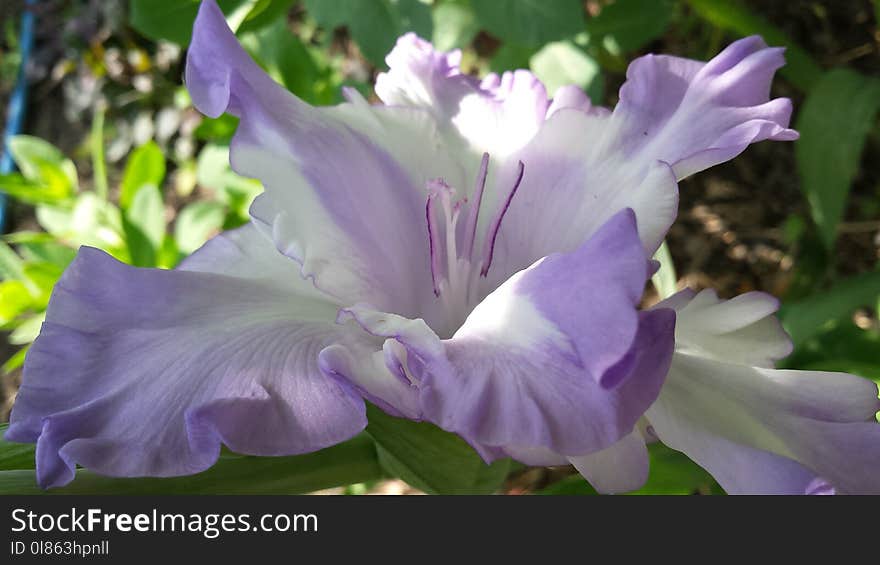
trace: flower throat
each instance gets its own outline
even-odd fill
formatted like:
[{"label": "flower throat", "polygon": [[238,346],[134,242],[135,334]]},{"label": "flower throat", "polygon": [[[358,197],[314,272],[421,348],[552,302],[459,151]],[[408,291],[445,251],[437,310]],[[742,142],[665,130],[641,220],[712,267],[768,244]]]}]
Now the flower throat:
[{"label": "flower throat", "polygon": [[434,293],[442,301],[451,320],[463,321],[479,300],[477,289],[480,277],[486,277],[491,266],[497,237],[502,221],[523,178],[524,164],[519,161],[515,181],[495,216],[488,226],[479,255],[475,256],[476,236],[477,225],[488,172],[489,154],[483,153],[474,191],[473,199],[470,203],[466,197],[456,200],[456,191],[441,178],[430,180],[428,184],[428,197],[426,205],[426,214],[430,255],[430,263]]}]

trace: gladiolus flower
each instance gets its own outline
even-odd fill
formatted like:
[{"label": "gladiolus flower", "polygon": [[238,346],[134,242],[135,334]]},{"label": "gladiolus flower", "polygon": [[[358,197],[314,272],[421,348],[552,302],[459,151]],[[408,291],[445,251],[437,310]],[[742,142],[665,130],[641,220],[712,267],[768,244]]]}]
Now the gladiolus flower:
[{"label": "gladiolus flower", "polygon": [[[774,434],[774,424],[803,424],[782,414],[789,408],[816,426],[804,441],[826,441],[825,413],[800,414],[800,396],[814,393],[842,410],[835,421],[852,422],[868,413],[869,387],[844,378],[815,389],[808,374],[802,387],[787,386],[796,373],[766,373],[745,364],[730,367],[731,382],[696,398],[725,404],[744,390],[781,411],[760,440],[749,441],[752,419],[719,416],[724,426],[690,406],[687,390],[703,391],[697,372],[708,362],[690,351],[708,337],[691,338],[689,324],[675,329],[675,316],[694,317],[681,300],[645,311],[637,310],[656,250],[677,213],[677,180],[738,155],[753,141],[796,139],[788,124],[792,105],[785,99],[768,100],[771,76],[783,63],[782,52],[753,37],[736,42],[708,63],[651,55],[632,63],[615,110],[594,107],[580,90],[568,86],[549,99],[542,83],[525,70],[477,80],[458,70],[459,53],[441,53],[411,34],[399,39],[375,88],[384,105],[371,105],[352,89],[345,104],[312,108],[272,81],[242,50],[213,0],[200,8],[187,61],[186,81],[197,109],[212,118],[228,112],[241,119],[230,148],[230,163],[238,173],[261,180],[265,189],[251,207],[252,224],[210,240],[173,271],[128,268],[98,250],[83,248],[54,291],[43,330],[30,351],[7,439],[37,443],[38,479],[44,487],[66,484],[78,463],[104,474],[169,476],[198,472],[215,462],[222,443],[243,454],[276,455],[314,451],[354,436],[366,425],[364,398],[396,416],[429,421],[466,439],[488,460],[509,455],[532,465],[572,461],[601,491],[634,489],[647,473],[646,421],[660,438],[720,476],[738,472],[701,441],[738,442],[783,458],[844,490],[860,490],[868,483],[832,472],[821,460],[841,452],[779,447],[793,438]],[[736,329],[735,309],[718,306],[718,327]],[[721,481],[747,491],[766,483]],[[712,363],[739,362],[713,350]],[[780,385],[766,391],[759,377]]]}]

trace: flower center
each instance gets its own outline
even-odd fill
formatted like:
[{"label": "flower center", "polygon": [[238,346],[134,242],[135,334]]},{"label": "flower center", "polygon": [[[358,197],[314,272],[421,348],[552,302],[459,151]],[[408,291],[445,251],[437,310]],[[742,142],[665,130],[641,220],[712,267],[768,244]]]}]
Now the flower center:
[{"label": "flower center", "polygon": [[489,154],[484,152],[477,177],[472,202],[466,198],[456,199],[456,191],[442,179],[434,179],[428,182],[428,195],[426,211],[432,280],[434,293],[443,303],[451,325],[463,321],[479,300],[478,287],[480,277],[486,277],[491,266],[495,244],[501,223],[522,180],[524,171],[524,164],[519,161],[516,180],[487,228],[480,253],[475,255],[477,225],[488,172]]}]

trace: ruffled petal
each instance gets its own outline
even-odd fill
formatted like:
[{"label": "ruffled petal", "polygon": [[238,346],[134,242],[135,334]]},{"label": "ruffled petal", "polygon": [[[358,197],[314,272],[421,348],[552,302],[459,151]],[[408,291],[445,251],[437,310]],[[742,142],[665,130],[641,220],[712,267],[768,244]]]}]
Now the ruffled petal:
[{"label": "ruffled petal", "polygon": [[590,99],[580,87],[573,85],[566,85],[557,89],[555,94],[547,111],[546,117],[549,118],[558,111],[564,109],[575,109],[590,114],[603,116],[611,113],[608,109],[601,107],[593,106]]},{"label": "ruffled petal", "polygon": [[424,108],[433,114],[448,133],[457,134],[468,144],[476,157],[487,151],[496,158],[502,158],[524,145],[533,137],[546,116],[549,104],[545,86],[531,73],[522,69],[499,76],[491,73],[480,82],[460,71],[460,51],[436,52],[431,44],[410,33],[399,38],[395,47],[386,59],[390,70],[377,76],[375,91],[386,105]]},{"label": "ruffled petal", "polygon": [[678,195],[675,181],[738,155],[751,143],[766,139],[795,140],[798,134],[788,127],[792,107],[789,99],[768,99],[772,74],[784,63],[781,49],[768,49],[760,38],[754,37],[736,42],[708,63],[666,56],[645,56],[631,63],[627,80],[620,93],[620,102],[610,114],[592,109],[573,91],[563,92],[530,142],[509,157],[486,188],[490,201],[500,201],[520,160],[526,172],[501,229],[494,275],[499,282],[550,252],[573,250],[614,213],[625,207],[635,209],[645,250],[653,254],[677,214]]},{"label": "ruffled petal", "polygon": [[749,292],[729,300],[721,300],[713,290],[707,289],[695,295],[689,291],[684,291],[656,305],[660,307],[674,308],[677,312],[676,351],[688,353],[754,366],[772,368],[775,362],[789,355],[793,346],[790,339],[777,318],[773,314],[779,309],[779,300],[769,294],[758,292]]},{"label": "ruffled petal", "polygon": [[[761,474],[779,472],[779,461],[754,452],[758,450],[791,460],[810,470],[812,477],[821,477],[841,493],[880,493],[880,479],[876,471],[880,462],[880,425],[873,419],[880,406],[877,400],[877,386],[869,380],[840,373],[762,369],[676,353],[663,392],[646,414],[661,441],[673,448],[683,452],[703,466],[726,487],[733,485],[738,492],[761,492],[767,483],[745,484],[746,479]],[[728,464],[751,468],[749,475],[734,475],[724,466]],[[753,448],[752,452],[730,449],[731,444]],[[742,457],[753,457],[743,465]],[[771,468],[762,469],[768,460]]]},{"label": "ruffled petal", "polygon": [[574,253],[553,255],[516,275],[478,305],[451,339],[441,340],[420,320],[410,320],[360,307],[346,309],[369,333],[394,339],[405,347],[405,357],[396,357],[416,391],[422,417],[460,435],[489,454],[510,446],[510,453],[532,453],[543,448],[562,455],[581,455],[607,447],[628,433],[659,392],[671,353],[674,316],[671,309],[640,313],[636,310],[647,274],[647,264],[630,210],[611,219],[590,241]]},{"label": "ruffled petal", "polygon": [[676,349],[667,380],[656,403],[645,413],[660,441],[686,454],[709,471],[731,493],[777,493],[833,491],[844,493],[880,493],[880,426],[874,418],[880,407],[877,384],[849,374],[812,371],[776,370],[746,363],[768,364],[788,350],[790,344],[776,324],[766,320],[776,308],[775,300],[759,293],[750,293],[729,301],[719,301],[713,293],[702,293],[688,300],[688,295],[677,296],[662,306],[674,305],[680,315],[676,329]]},{"label": "ruffled petal", "polygon": [[352,343],[364,335],[333,324],[336,306],[311,294],[316,291],[299,278],[297,265],[281,255],[252,226],[212,240],[179,270],[136,269],[117,262],[102,251],[84,247],[55,287],[42,331],[29,352],[6,440],[37,443],[37,479],[43,487],[64,485],[73,478],[76,464],[113,476],[171,476],[200,472],[215,463],[222,443],[236,452],[259,455],[284,455],[313,451],[346,440],[361,431],[366,424],[363,400],[348,386],[328,379],[318,370],[318,352],[335,342]]},{"label": "ruffled petal", "polygon": [[[798,135],[787,127],[792,107],[787,99],[769,100],[770,81],[776,69],[783,64],[782,50],[769,48],[756,36],[735,43],[708,63],[666,56],[648,56],[633,62],[614,113],[591,107],[584,93],[573,87],[562,88],[554,101],[548,101],[544,87],[527,71],[487,76],[481,83],[459,71],[460,52],[439,53],[428,43],[411,34],[401,37],[388,59],[390,70],[379,77],[376,92],[389,106],[423,109],[435,118],[446,146],[462,145],[452,138],[461,136],[470,150],[450,149],[461,165],[463,185],[447,181],[450,186],[467,187],[483,151],[490,153],[491,163],[483,201],[486,208],[497,211],[510,205],[497,237],[497,251],[488,281],[482,287],[483,297],[515,273],[550,253],[573,251],[616,212],[628,207],[636,211],[645,251],[653,253],[674,218],[678,204],[676,179],[730,158],[742,151],[748,144],[765,139],[793,140]],[[515,199],[507,200],[521,162],[525,171]],[[489,233],[487,222],[498,214],[481,214],[479,234]]]},{"label": "ruffled petal", "polygon": [[434,121],[423,111],[371,107],[361,99],[335,107],[313,108],[295,97],[269,78],[240,47],[213,0],[206,0],[200,8],[187,58],[186,79],[195,105],[209,117],[226,111],[240,117],[240,124],[231,143],[230,161],[238,173],[261,180],[266,190],[254,203],[250,213],[282,253],[301,263],[303,276],[312,279],[318,287],[345,303],[365,301],[405,315],[416,315],[430,299],[430,268],[425,247],[424,205],[427,197],[426,180],[438,176],[456,177],[460,170],[437,145]]},{"label": "ruffled petal", "polygon": [[633,161],[640,160],[644,166],[658,160],[670,163],[679,179],[735,157],[750,144],[767,139],[789,141],[798,138],[797,132],[788,128],[792,107],[789,99],[769,99],[770,86],[774,72],[784,64],[783,49],[767,47],[760,37],[754,36],[737,41],[706,64],[675,57],[647,55],[633,62],[627,72],[627,80],[620,92],[620,101],[609,119],[604,151],[621,153]]},{"label": "ruffled petal", "polygon": [[376,79],[375,92],[386,105],[424,108],[448,119],[457,114],[457,108],[462,98],[479,90],[479,81],[473,77],[463,74],[460,69],[461,51],[437,52],[430,43],[421,39],[413,33],[408,33],[398,38],[395,46],[385,59],[390,71],[379,73]]},{"label": "ruffled petal", "polygon": [[[573,251],[613,214],[628,206],[636,211],[646,250],[653,253],[677,213],[677,179],[731,158],[751,144],[764,139],[791,140],[798,135],[787,127],[792,107],[788,99],[768,99],[773,73],[784,63],[781,49],[769,49],[758,36],[738,41],[707,63],[666,56],[647,56],[633,62],[613,114],[591,106],[585,95],[573,86],[561,90],[550,104],[536,79],[527,74],[491,75],[479,83],[459,71],[460,53],[437,53],[429,44],[411,35],[401,38],[388,60],[391,70],[380,77],[376,90],[386,103],[425,108],[470,141],[475,150],[489,152],[493,160],[484,198],[489,208],[507,206],[506,198],[521,161],[526,172],[499,234],[495,263],[486,288],[491,290],[514,273],[552,252]],[[671,167],[672,174],[664,173],[664,166]]]},{"label": "ruffled petal", "polygon": [[[376,93],[389,106],[423,109],[435,117],[447,145],[460,148],[455,153],[471,178],[476,175],[476,164],[484,152],[491,156],[482,204],[477,239],[494,236],[489,224],[503,209],[510,206],[497,239],[497,254],[487,281],[481,287],[481,296],[487,295],[503,281],[550,253],[574,250],[615,213],[627,207],[637,210],[647,247],[658,245],[673,218],[677,207],[677,192],[674,180],[664,171],[658,171],[647,179],[641,170],[627,177],[624,169],[605,167],[599,172],[585,165],[584,147],[595,142],[590,119],[607,116],[608,110],[593,107],[584,92],[575,86],[562,87],[551,102],[543,85],[532,73],[523,70],[486,76],[481,82],[460,72],[461,52],[438,53],[430,44],[410,33],[400,38],[387,60],[390,70],[377,76]],[[521,162],[525,173],[517,196],[509,201],[511,187],[517,184]],[[470,181],[463,185],[447,182],[469,198]],[[649,201],[652,214],[642,214],[642,209]]]},{"label": "ruffled petal", "polygon": [[[405,352],[399,342],[388,338],[384,343],[381,351],[371,351],[351,345],[347,346],[339,344],[324,349],[319,356],[319,365],[327,375],[355,388],[362,396],[391,415],[416,420],[422,420],[422,413],[419,403],[417,386],[410,378],[405,367]],[[345,320],[345,315],[339,321]]]}]

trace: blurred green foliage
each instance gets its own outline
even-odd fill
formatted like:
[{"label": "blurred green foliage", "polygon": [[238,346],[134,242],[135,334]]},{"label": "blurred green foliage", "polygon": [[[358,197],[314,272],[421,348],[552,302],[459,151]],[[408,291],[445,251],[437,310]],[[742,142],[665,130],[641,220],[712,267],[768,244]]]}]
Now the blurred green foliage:
[{"label": "blurred green foliage", "polygon": [[[413,31],[443,49],[464,49],[464,67],[476,74],[528,66],[547,86],[551,94],[563,84],[577,84],[598,104],[614,103],[605,76],[624,72],[627,63],[672,29],[700,38],[695,47],[678,55],[705,58],[721,47],[721,39],[760,33],[769,44],[787,47],[783,78],[806,99],[795,122],[803,137],[796,145],[797,172],[812,217],[791,216],[785,226],[786,238],[799,250],[796,278],[780,314],[797,347],[785,365],[805,369],[840,370],[880,379],[880,339],[875,315],[880,306],[880,270],[842,279],[833,269],[832,253],[867,136],[875,133],[880,97],[880,80],[845,68],[826,68],[766,19],[738,0],[625,0],[585,2],[572,0],[218,0],[230,24],[249,53],[277,81],[309,104],[339,103],[341,86],[353,86],[370,97],[372,73],[385,68],[384,58],[400,34]],[[88,152],[92,161],[92,174],[83,176],[68,156],[43,139],[18,135],[10,145],[19,173],[0,176],[0,188],[21,203],[32,206],[38,227],[4,235],[0,247],[0,327],[10,332],[9,342],[23,347],[3,365],[6,373],[20,366],[42,322],[52,288],[81,245],[97,246],[124,262],[143,267],[171,268],[215,233],[247,222],[247,208],[262,186],[229,170],[228,145],[238,121],[231,116],[200,120],[193,132],[197,154],[178,156],[160,136],[137,144],[128,155],[118,182],[110,183],[104,156],[105,136],[118,134],[122,128],[97,107]],[[401,421],[371,408],[367,435],[313,455],[272,460],[226,456],[212,470],[194,477],[169,480],[112,480],[82,472],[67,492],[295,492],[397,476],[428,492],[492,492],[500,487],[510,468],[506,460],[487,467],[463,441],[430,425]],[[129,0],[128,24],[153,43],[137,52],[161,51],[171,44],[186,48],[198,6],[198,0]],[[651,479],[639,493],[720,493],[713,479],[680,453],[654,444]],[[33,491],[33,447],[0,443],[0,492]],[[674,292],[676,280],[669,249],[663,246],[664,269],[654,278],[662,296]],[[544,489],[547,494],[590,494],[594,491],[577,475]],[[177,112],[193,111],[185,91],[173,85],[149,96],[170,101]],[[85,58],[99,76],[111,72],[92,49]],[[15,53],[0,63],[0,76],[15,76]],[[875,324],[858,323],[858,314],[874,316]],[[7,46],[16,40],[6,25]],[[880,1],[873,1],[880,19]],[[150,60],[134,65],[149,68]]]}]

